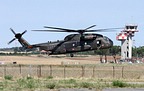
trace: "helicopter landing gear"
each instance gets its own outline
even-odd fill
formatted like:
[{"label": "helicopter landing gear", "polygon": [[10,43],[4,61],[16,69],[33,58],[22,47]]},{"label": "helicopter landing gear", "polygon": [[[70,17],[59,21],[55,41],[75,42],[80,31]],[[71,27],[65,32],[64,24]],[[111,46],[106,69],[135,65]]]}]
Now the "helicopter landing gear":
[{"label": "helicopter landing gear", "polygon": [[73,55],[71,52],[70,57],[74,57],[74,53]]}]

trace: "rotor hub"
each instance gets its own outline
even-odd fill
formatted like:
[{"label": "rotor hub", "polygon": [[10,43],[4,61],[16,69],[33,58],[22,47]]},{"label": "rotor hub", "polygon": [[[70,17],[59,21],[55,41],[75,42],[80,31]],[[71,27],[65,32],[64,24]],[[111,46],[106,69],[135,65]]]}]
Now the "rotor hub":
[{"label": "rotor hub", "polygon": [[22,34],[19,33],[14,36],[18,39],[20,39],[22,35]]}]

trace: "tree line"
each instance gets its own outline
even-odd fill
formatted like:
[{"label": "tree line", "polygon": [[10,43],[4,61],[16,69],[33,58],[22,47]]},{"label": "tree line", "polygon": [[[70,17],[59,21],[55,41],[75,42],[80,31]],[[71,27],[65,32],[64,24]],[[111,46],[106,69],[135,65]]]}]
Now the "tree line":
[{"label": "tree line", "polygon": [[[97,55],[100,55],[100,62],[102,62],[102,58],[104,55],[105,61],[106,63],[107,61],[107,54],[109,56],[113,56],[114,60],[114,63],[118,62],[117,61],[117,57],[116,59],[117,54],[119,57],[121,53],[121,46],[116,46],[116,45],[108,49],[96,50],[93,52]],[[144,56],[144,46],[140,47],[132,47],[132,57],[135,58],[143,58]]]},{"label": "tree line", "polygon": [[[114,46],[108,49],[100,49],[92,51],[90,51],[75,53],[75,54],[90,55],[99,55],[100,57],[100,62],[104,61],[103,60],[103,56],[106,63],[107,61],[107,56],[113,56],[115,64],[116,62],[116,56],[120,56],[121,52],[121,46],[114,45]],[[31,49],[29,50],[22,47],[14,47],[10,48],[1,48],[0,51],[14,51],[14,54],[19,54],[19,52],[27,52],[31,51],[32,54],[36,54],[41,53],[36,49]],[[144,56],[144,46],[140,47],[133,47],[132,50],[132,57],[143,58]]]}]

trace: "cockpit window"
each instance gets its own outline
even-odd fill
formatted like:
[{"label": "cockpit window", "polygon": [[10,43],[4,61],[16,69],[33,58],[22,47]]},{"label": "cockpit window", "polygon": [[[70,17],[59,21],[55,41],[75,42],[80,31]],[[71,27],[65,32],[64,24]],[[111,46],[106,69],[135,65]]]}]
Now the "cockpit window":
[{"label": "cockpit window", "polygon": [[109,38],[105,36],[103,37],[105,41],[109,42]]}]

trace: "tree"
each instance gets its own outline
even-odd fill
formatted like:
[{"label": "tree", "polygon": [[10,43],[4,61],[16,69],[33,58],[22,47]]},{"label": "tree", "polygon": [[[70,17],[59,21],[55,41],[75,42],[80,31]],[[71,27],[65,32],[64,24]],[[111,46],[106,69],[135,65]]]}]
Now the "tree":
[{"label": "tree", "polygon": [[138,57],[144,57],[144,47],[141,47],[137,48],[137,53]]},{"label": "tree", "polygon": [[115,64],[116,63],[117,63],[116,57],[117,53],[118,55],[120,51],[120,46],[114,46],[110,48],[109,51],[112,56],[113,56]]},{"label": "tree", "polygon": [[137,57],[137,49],[138,48],[134,47],[132,49],[132,55],[133,57]]},{"label": "tree", "polygon": [[95,50],[94,53],[99,55],[100,57],[100,63],[103,63],[102,59],[103,55],[102,51],[100,50]]},{"label": "tree", "polygon": [[108,49],[102,49],[102,52],[105,57],[105,63],[107,63],[107,55],[109,51]]},{"label": "tree", "polygon": [[100,62],[103,63],[102,59],[103,59],[103,56],[105,56],[105,62],[104,63],[107,63],[107,59],[108,49],[103,49],[99,50],[95,50],[94,53],[99,55],[100,57]]}]

